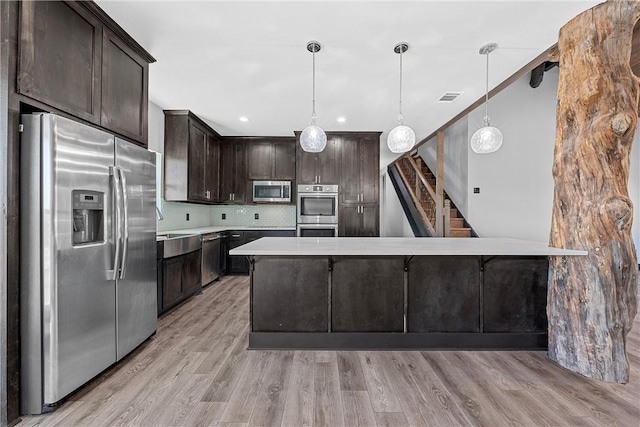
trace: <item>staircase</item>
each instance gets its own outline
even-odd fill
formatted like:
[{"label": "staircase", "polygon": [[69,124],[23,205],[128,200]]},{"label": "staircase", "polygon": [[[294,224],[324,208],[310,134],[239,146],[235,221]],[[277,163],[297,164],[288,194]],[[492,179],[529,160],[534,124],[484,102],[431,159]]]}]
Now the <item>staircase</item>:
[{"label": "staircase", "polygon": [[[420,157],[405,156],[399,159],[389,167],[389,174],[395,187],[409,221],[416,236],[433,237],[477,237],[471,228],[443,189],[441,196],[437,194],[436,177]],[[402,182],[396,182],[399,177]]]}]

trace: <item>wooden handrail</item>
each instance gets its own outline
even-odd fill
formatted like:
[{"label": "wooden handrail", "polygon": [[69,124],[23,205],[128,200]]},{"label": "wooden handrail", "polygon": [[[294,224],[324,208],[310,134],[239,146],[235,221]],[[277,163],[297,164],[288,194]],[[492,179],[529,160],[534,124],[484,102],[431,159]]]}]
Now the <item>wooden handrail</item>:
[{"label": "wooden handrail", "polygon": [[411,185],[410,186],[410,181],[403,171],[402,167],[398,164],[397,170],[405,184],[406,188],[422,218],[429,232],[432,236],[436,236],[435,229],[430,220],[426,212],[422,206]]},{"label": "wooden handrail", "polygon": [[418,176],[427,189],[433,200],[437,200],[435,190],[431,187],[430,183],[426,180],[422,173],[422,172],[413,157],[409,156],[410,157],[406,157],[411,165],[416,171]]}]

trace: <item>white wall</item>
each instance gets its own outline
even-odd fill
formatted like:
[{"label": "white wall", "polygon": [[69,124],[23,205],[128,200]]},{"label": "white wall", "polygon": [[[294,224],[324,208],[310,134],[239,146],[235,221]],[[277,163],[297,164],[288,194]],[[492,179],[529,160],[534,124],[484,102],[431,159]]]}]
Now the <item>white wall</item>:
[{"label": "white wall", "polygon": [[[551,172],[555,142],[555,122],[558,75],[558,68],[546,72],[542,83],[536,90],[530,87],[528,74],[490,100],[489,111],[491,122],[503,132],[504,142],[500,150],[490,154],[476,154],[468,147],[468,192],[469,204],[468,219],[478,234],[483,237],[511,237],[544,242],[548,242],[550,229],[553,194],[553,181]],[[469,115],[469,136],[483,124],[484,107],[480,107]],[[480,187],[480,194],[473,194],[473,187]]]},{"label": "white wall", "polygon": [[381,237],[414,237],[413,232],[404,212],[388,174],[385,171],[380,178],[380,233]]},{"label": "white wall", "polygon": [[[467,116],[451,126],[445,131],[444,156],[444,166],[445,190],[450,198],[462,214],[467,217],[469,211],[468,202],[468,189],[469,185],[468,178],[468,149],[469,129]],[[431,140],[417,150],[434,174],[436,173],[436,166],[437,146],[436,137]]]}]

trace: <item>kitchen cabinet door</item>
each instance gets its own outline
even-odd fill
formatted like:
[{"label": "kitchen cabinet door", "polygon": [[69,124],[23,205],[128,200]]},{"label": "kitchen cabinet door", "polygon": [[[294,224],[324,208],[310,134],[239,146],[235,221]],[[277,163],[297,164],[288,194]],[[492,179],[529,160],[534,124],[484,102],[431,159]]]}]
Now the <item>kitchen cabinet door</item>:
[{"label": "kitchen cabinet door", "polygon": [[372,204],[370,205],[361,205],[360,214],[361,219],[360,228],[358,235],[360,237],[379,237],[379,204]]},{"label": "kitchen cabinet door", "polygon": [[224,203],[245,203],[248,183],[247,177],[245,151],[245,145],[244,141],[232,139],[221,143],[221,153],[220,160],[221,164],[220,193],[220,201]]},{"label": "kitchen cabinet door", "polygon": [[300,148],[299,144],[296,144],[296,155],[297,159],[296,164],[296,180],[298,184],[311,184],[317,182],[316,161],[317,154],[306,152]]},{"label": "kitchen cabinet door", "polygon": [[360,236],[360,231],[362,222],[361,219],[361,214],[359,213],[360,205],[343,205],[339,209],[339,224],[338,237],[356,237]]},{"label": "kitchen cabinet door", "polygon": [[197,250],[183,256],[184,262],[182,277],[184,293],[185,297],[191,295],[201,290],[201,250]]},{"label": "kitchen cabinet door", "polygon": [[347,136],[341,141],[340,152],[340,172],[341,170],[339,190],[341,203],[356,203],[360,202],[361,161],[360,141],[354,136]]},{"label": "kitchen cabinet door", "polygon": [[277,142],[273,144],[273,153],[274,167],[273,180],[279,180],[292,181],[296,179],[296,145],[294,140],[290,142]]},{"label": "kitchen cabinet door", "polygon": [[233,202],[242,204],[246,202],[247,189],[248,183],[246,172],[245,142],[236,142],[234,149],[234,168],[233,172],[234,176],[233,191]]},{"label": "kitchen cabinet door", "polygon": [[60,1],[20,1],[20,36],[17,84],[19,93],[53,107],[95,124],[100,124],[102,58],[102,27],[99,20],[79,5]]},{"label": "kitchen cabinet door", "polygon": [[379,162],[380,150],[379,137],[367,136],[360,141],[359,151],[360,153],[360,192],[361,196],[360,203],[379,203]]},{"label": "kitchen cabinet door", "polygon": [[272,143],[268,142],[252,142],[247,144],[247,149],[248,167],[247,176],[249,180],[269,180],[273,179],[274,147]]},{"label": "kitchen cabinet door", "polygon": [[235,165],[235,144],[231,141],[225,141],[220,143],[220,163],[221,167],[220,188],[220,195],[219,199],[221,202],[230,203],[232,200],[232,194],[234,190],[234,173],[233,168]]},{"label": "kitchen cabinet door", "polygon": [[137,55],[118,38],[105,28],[103,35],[102,88],[101,121],[102,126],[132,139],[146,146],[147,137],[148,81],[148,63]]},{"label": "kitchen cabinet door", "polygon": [[189,122],[189,151],[188,188],[188,196],[189,200],[207,201],[207,190],[205,186],[205,165],[207,141],[206,131],[191,120]]},{"label": "kitchen cabinet door", "polygon": [[163,299],[162,304],[164,310],[182,299],[184,295],[183,282],[183,257],[174,257],[163,261]]},{"label": "kitchen cabinet door", "polygon": [[214,202],[219,200],[220,192],[220,143],[217,137],[212,134],[207,134],[207,149],[205,169],[205,185],[207,192],[208,200]]},{"label": "kitchen cabinet door", "polygon": [[339,162],[339,152],[338,150],[341,143],[341,138],[337,137],[328,137],[327,145],[321,153],[318,153],[316,167],[318,178],[318,182],[324,184],[339,184],[339,172],[338,168]]}]

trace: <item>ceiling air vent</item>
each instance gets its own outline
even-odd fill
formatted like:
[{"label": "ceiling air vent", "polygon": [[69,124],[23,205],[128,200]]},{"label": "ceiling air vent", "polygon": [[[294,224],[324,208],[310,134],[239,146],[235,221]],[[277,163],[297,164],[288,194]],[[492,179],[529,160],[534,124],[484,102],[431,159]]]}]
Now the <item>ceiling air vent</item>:
[{"label": "ceiling air vent", "polygon": [[459,96],[463,94],[463,92],[446,92],[435,102],[440,103],[451,103],[455,101]]}]

